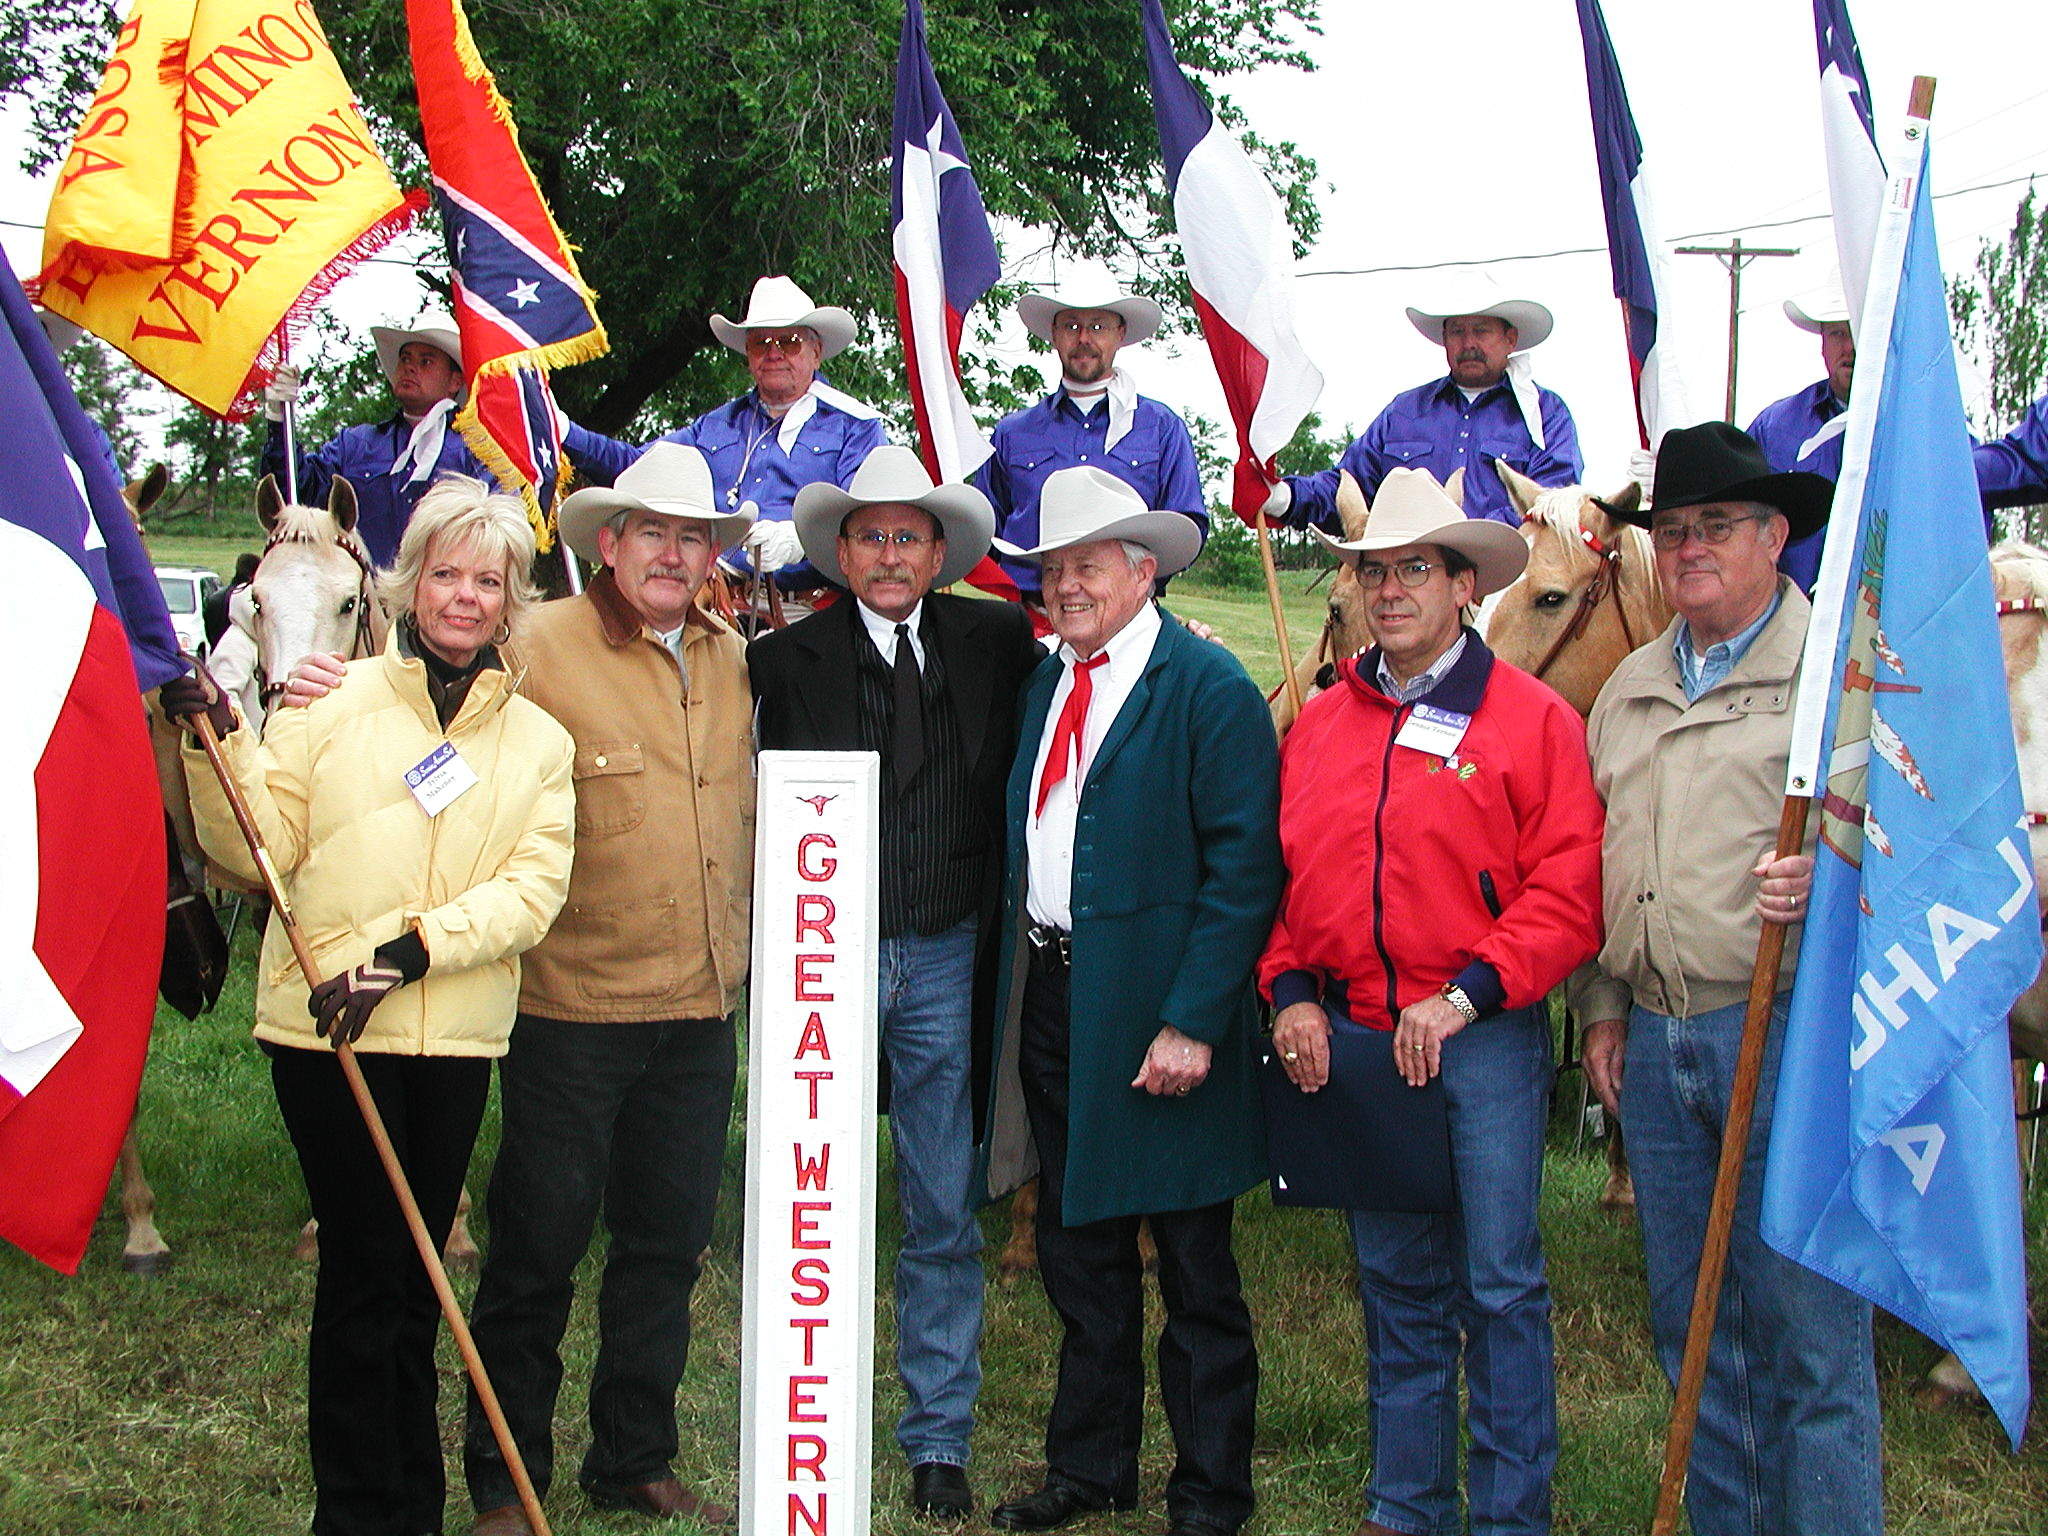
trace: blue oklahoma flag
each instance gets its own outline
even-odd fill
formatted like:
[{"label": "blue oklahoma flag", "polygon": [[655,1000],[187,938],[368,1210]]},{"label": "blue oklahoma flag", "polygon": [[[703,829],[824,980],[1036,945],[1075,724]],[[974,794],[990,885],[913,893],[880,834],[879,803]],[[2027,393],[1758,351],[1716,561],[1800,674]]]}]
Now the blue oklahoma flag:
[{"label": "blue oklahoma flag", "polygon": [[1981,520],[1955,366],[1923,159],[1877,405],[1858,547],[1846,591],[1830,701],[1831,727],[1814,890],[1786,1034],[1764,1193],[1763,1235],[1780,1252],[1868,1298],[1954,1351],[1980,1386],[2016,1447],[2026,1424],[2029,1387],[2019,1193],[2005,1013],[2041,965],[2041,936]]}]

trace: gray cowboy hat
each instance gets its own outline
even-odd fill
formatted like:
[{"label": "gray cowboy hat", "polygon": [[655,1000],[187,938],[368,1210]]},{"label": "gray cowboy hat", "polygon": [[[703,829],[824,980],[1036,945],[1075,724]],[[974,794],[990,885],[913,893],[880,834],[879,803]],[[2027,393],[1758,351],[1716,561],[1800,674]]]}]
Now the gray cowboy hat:
[{"label": "gray cowboy hat", "polygon": [[557,515],[557,530],[564,544],[583,559],[601,562],[596,533],[609,518],[621,511],[638,510],[710,523],[719,549],[735,544],[745,535],[754,520],[754,503],[746,503],[739,512],[726,512],[717,505],[709,463],[697,448],[659,440],[617,477],[612,487],[588,487],[574,492],[562,502]]},{"label": "gray cowboy hat", "polygon": [[1163,317],[1162,308],[1151,299],[1133,295],[1123,295],[1105,286],[1097,289],[1068,291],[1064,293],[1034,292],[1025,295],[1017,302],[1017,312],[1027,331],[1042,340],[1052,341],[1055,317],[1062,311],[1104,310],[1117,314],[1124,322],[1123,345],[1143,343],[1157,333]]},{"label": "gray cowboy hat", "polygon": [[1471,307],[1443,309],[1439,312],[1407,307],[1405,312],[1411,323],[1426,339],[1439,346],[1443,345],[1445,324],[1451,319],[1467,316],[1480,316],[1498,318],[1517,331],[1516,351],[1527,351],[1542,343],[1551,333],[1554,323],[1552,313],[1542,304],[1527,299],[1504,299],[1481,303],[1479,294],[1469,296]]},{"label": "gray cowboy hat", "polygon": [[1201,550],[1202,536],[1193,520],[1180,512],[1151,510],[1137,491],[1113,475],[1092,465],[1075,465],[1053,472],[1043,483],[1039,500],[1039,544],[1027,549],[996,539],[993,546],[1009,557],[1038,565],[1047,554],[1083,543],[1109,539],[1126,540],[1142,545],[1155,556],[1158,577],[1168,577],[1185,569]]},{"label": "gray cowboy hat", "polygon": [[1389,550],[1417,544],[1431,544],[1457,551],[1475,565],[1475,600],[1506,588],[1524,572],[1530,549],[1520,532],[1494,519],[1468,517],[1427,470],[1403,467],[1389,471],[1372,503],[1366,530],[1358,539],[1342,540],[1313,527],[1310,532],[1348,564],[1357,565],[1364,553]]},{"label": "gray cowboy hat", "polygon": [[837,585],[848,585],[836,548],[846,516],[859,508],[878,505],[907,505],[927,512],[938,522],[946,545],[945,558],[932,584],[939,588],[962,579],[988,552],[995,525],[993,508],[980,489],[958,482],[935,484],[916,453],[906,446],[883,444],[870,451],[844,489],[827,481],[805,485],[795,497],[792,518],[808,560],[821,574]]},{"label": "gray cowboy hat", "polygon": [[1798,328],[1814,334],[1820,334],[1830,325],[1851,323],[1851,318],[1846,301],[1838,294],[1830,294],[1814,303],[1810,308],[1793,299],[1783,301],[1783,311],[1789,321]]}]

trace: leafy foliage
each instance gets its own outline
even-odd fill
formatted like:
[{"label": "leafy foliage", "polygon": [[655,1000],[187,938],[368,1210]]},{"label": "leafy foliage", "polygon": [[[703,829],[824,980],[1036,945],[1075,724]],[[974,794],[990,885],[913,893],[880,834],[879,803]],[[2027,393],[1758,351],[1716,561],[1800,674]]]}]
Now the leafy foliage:
[{"label": "leafy foliage", "polygon": [[[888,231],[889,133],[901,0],[469,0],[473,32],[519,122],[526,157],[599,298],[613,353],[558,375],[558,391],[569,413],[598,430],[633,436],[667,428],[734,390],[739,371],[707,329],[711,312],[735,313],[762,272],[789,272],[822,300],[851,308],[863,321],[860,343],[833,363],[833,382],[881,405],[902,400]],[[1139,7],[1130,0],[933,0],[927,15],[934,61],[1013,263],[1032,245],[1136,260],[1139,282],[1187,321],[1186,286],[1169,260],[1167,209],[1140,38]],[[58,157],[98,72],[74,62],[106,47],[113,9],[97,0],[83,14],[72,0],[0,0],[0,99],[28,99],[38,135],[32,161]],[[402,182],[424,174],[402,0],[322,6],[331,39]],[[1184,0],[1171,8],[1184,64],[1216,76],[1275,62],[1310,68],[1289,35],[1315,27],[1315,0]],[[1311,163],[1286,143],[1255,146],[1286,201],[1302,249],[1316,232]],[[969,391],[990,409],[1008,409],[1039,383],[977,362]],[[39,59],[75,61],[49,71]]]},{"label": "leafy foliage", "polygon": [[1980,248],[1974,275],[1952,280],[1948,298],[1960,343],[1986,365],[1991,379],[1990,420],[1979,424],[1993,435],[2007,431],[2048,388],[2048,209],[2039,205],[2037,188],[2030,187],[2019,205],[2011,231],[2000,241],[1985,240]]}]

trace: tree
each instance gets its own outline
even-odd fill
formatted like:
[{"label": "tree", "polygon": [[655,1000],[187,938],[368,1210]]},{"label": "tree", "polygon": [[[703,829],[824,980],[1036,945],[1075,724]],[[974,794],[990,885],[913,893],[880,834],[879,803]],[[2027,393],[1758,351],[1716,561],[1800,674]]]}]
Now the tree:
[{"label": "tree", "polygon": [[[736,313],[759,274],[782,271],[863,319],[861,340],[831,366],[834,382],[879,404],[902,399],[888,231],[888,142],[900,0],[744,0],[712,5],[683,0],[471,0],[468,8],[479,47],[513,108],[530,165],[595,290],[614,350],[556,377],[564,408],[592,428],[630,437],[669,427],[732,391],[736,373],[707,328],[711,312]],[[960,124],[986,201],[1017,257],[1018,234],[1084,255],[1135,257],[1140,284],[1187,317],[1185,287],[1168,263],[1166,203],[1134,0],[934,0],[928,16],[935,66]],[[40,58],[73,58],[96,29],[105,55],[107,7],[80,14],[72,0],[0,0],[0,99],[26,98],[39,136],[32,163],[63,155],[69,129],[96,81],[69,68],[39,74]],[[402,0],[324,7],[330,37],[402,182],[424,178]],[[1174,16],[1183,63],[1219,76],[1274,62],[1311,67],[1288,33],[1314,29],[1315,0],[1182,0]],[[1254,144],[1288,205],[1303,250],[1316,231],[1311,164],[1289,144]],[[995,410],[1022,399],[1017,378],[979,365],[969,392]]]},{"label": "tree", "polygon": [[[1980,247],[1974,273],[1949,282],[1949,302],[1959,344],[1978,360],[1989,376],[1989,410],[1973,424],[1984,437],[1996,437],[2011,429],[2035,401],[2048,391],[2048,211],[2037,204],[2037,188],[2030,186],[2018,207],[2013,227],[2002,241],[1985,240]],[[2038,541],[2048,530],[2042,507],[2000,513],[2001,524],[2024,537]]]},{"label": "tree", "polygon": [[145,467],[141,463],[144,424],[159,413],[147,400],[148,384],[145,376],[124,357],[92,336],[84,336],[61,354],[61,363],[85,414],[105,431],[120,475],[125,480],[139,475]]}]

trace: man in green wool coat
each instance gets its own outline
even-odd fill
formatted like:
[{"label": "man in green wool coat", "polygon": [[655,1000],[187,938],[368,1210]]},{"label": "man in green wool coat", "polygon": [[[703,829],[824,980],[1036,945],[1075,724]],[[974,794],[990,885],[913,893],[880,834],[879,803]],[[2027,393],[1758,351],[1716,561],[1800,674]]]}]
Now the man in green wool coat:
[{"label": "man in green wool coat", "polygon": [[1045,1290],[1063,1324],[1059,1377],[1048,1423],[1045,1485],[994,1510],[996,1528],[1047,1531],[1091,1511],[1136,1504],[1143,1400],[1141,1218],[1150,1217],[1168,1319],[1158,1349],[1162,1397],[1178,1455],[1166,1488],[1169,1536],[1228,1536],[1249,1518],[1257,1361],[1231,1242],[1232,1200],[1265,1176],[1263,1133],[1253,1075],[1253,965],[1267,936],[1282,882],[1277,840],[1277,749],[1262,696],[1233,657],[1164,620],[1152,600],[1155,579],[1181,571],[1199,550],[1199,532],[1183,514],[1151,510],[1127,485],[1090,465],[1050,475],[1042,493],[1039,545],[1004,553],[1040,564],[1060,665],[1041,667],[1026,686],[1008,795],[1007,937],[986,1156],[989,1193],[1002,1194],[1039,1171],[1038,1257]]}]

